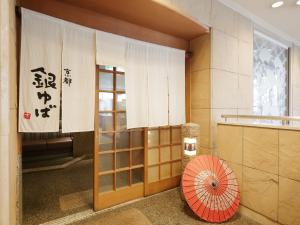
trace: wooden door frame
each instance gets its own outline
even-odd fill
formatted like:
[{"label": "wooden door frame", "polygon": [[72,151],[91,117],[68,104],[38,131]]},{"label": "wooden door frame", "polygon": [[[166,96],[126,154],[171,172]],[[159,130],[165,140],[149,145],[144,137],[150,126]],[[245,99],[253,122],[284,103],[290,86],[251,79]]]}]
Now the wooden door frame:
[{"label": "wooden door frame", "polygon": [[98,204],[98,196],[97,198],[98,192],[97,185],[99,182],[99,175],[95,172],[99,170],[95,167],[99,164],[99,158],[97,157],[99,150],[99,115],[98,117],[99,111],[99,95],[97,91],[99,87],[99,67],[100,66],[96,65],[95,74],[95,100],[94,119],[94,144],[93,163],[93,209],[96,211],[100,208]]},{"label": "wooden door frame", "polygon": [[[98,171],[99,165],[99,158],[98,156],[100,151],[99,142],[99,89],[99,78],[100,72],[99,65],[96,65],[96,75],[95,94],[95,111],[94,130],[95,128],[94,137],[94,181],[93,188],[94,186],[93,195],[93,207],[95,211],[103,209],[122,203],[145,196],[145,178],[143,183],[131,184],[132,180],[132,170],[137,168],[133,168],[132,163],[132,151],[139,151],[139,149],[133,150],[131,147],[131,136],[132,130],[128,130],[125,132],[129,132],[129,161],[129,180],[130,186],[122,188],[116,190],[116,177],[114,177],[114,184],[115,190],[99,194],[99,175]],[[113,103],[114,109],[114,152],[114,158],[113,162],[116,166],[116,157],[118,152],[116,148],[116,137],[117,133],[121,133],[123,131],[116,131],[116,119],[118,111],[116,105],[116,96],[115,94]],[[114,70],[112,73],[114,77],[114,93],[116,90],[116,75],[121,73]],[[144,170],[143,177],[145,177],[145,140],[144,143],[143,149],[144,153]],[[116,176],[116,170],[118,173],[120,169],[114,168],[114,176]],[[145,128],[141,129],[144,133],[144,141],[145,139]],[[101,205],[99,200],[101,195]]]}]

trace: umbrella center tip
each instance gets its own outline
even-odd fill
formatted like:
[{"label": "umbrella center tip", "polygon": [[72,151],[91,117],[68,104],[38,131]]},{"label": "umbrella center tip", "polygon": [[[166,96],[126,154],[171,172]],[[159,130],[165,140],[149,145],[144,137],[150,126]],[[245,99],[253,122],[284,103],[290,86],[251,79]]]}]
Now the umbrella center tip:
[{"label": "umbrella center tip", "polygon": [[212,185],[213,188],[216,188],[217,186],[217,181],[212,181],[211,185]]}]

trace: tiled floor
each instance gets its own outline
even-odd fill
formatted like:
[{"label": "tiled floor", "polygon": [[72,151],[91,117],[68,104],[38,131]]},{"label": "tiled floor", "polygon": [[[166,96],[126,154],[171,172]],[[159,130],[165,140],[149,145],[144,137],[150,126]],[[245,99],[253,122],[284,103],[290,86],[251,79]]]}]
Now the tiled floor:
[{"label": "tiled floor", "polygon": [[92,160],[84,160],[63,169],[23,174],[23,225],[35,225],[49,221],[92,208],[92,194],[87,194],[87,191],[92,189]]},{"label": "tiled floor", "polygon": [[[117,217],[122,211],[133,208],[138,210],[148,218],[153,225],[196,225],[211,224],[204,221],[198,218],[191,210],[185,202],[181,200],[179,189],[174,189],[160,194],[149,197],[125,206],[104,212],[85,220],[75,223],[71,223],[77,225],[91,225],[102,224],[103,218],[112,217]],[[236,214],[232,219],[222,224],[235,225],[259,225],[259,224],[246,217]],[[119,225],[129,225],[124,223],[123,224],[121,220]]]},{"label": "tiled floor", "polygon": [[[87,197],[86,190],[91,189],[92,185],[92,173],[91,160],[84,160],[65,169],[61,170],[43,172],[24,174],[23,179],[23,225],[34,225],[51,221],[58,225],[64,224],[87,225],[102,225],[104,221],[111,221],[110,218],[118,218],[121,212],[132,209],[136,210],[146,217],[154,225],[198,225],[209,224],[204,221],[199,219],[190,209],[184,201],[180,198],[179,188],[168,191],[136,201],[132,203],[95,213],[91,209],[92,199],[90,203],[85,205]],[[230,220],[222,224],[237,225],[257,225],[259,224],[247,218],[237,214]],[[78,220],[82,216],[88,219],[81,221]],[[120,225],[129,225],[120,220]],[[55,222],[54,219],[62,218]],[[76,222],[67,223],[71,220]],[[79,212],[82,213],[72,215]]]}]

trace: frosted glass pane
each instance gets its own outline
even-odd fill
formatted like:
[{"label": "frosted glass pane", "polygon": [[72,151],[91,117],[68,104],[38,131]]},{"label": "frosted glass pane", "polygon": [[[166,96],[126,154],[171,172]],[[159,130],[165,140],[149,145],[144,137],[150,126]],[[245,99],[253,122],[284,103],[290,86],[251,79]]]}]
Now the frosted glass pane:
[{"label": "frosted glass pane", "polygon": [[164,148],[160,148],[160,162],[163,162],[170,161],[171,157],[170,159],[170,147],[162,147]]},{"label": "frosted glass pane", "polygon": [[181,143],[181,128],[172,128],[172,142],[173,144],[177,143]]},{"label": "frosted glass pane", "polygon": [[160,167],[160,174],[161,172],[160,178],[161,180],[164,179],[171,177],[171,164],[169,163],[165,164],[162,164]]},{"label": "frosted glass pane", "polygon": [[124,171],[120,172],[117,172],[116,175],[116,187],[119,188],[127,186],[129,186],[129,171]]},{"label": "frosted glass pane", "polygon": [[149,130],[148,133],[148,147],[152,147],[160,145],[159,144],[159,135],[158,137],[159,133],[158,130]]},{"label": "frosted glass pane", "polygon": [[117,84],[116,85],[117,91],[125,91],[125,76],[123,75],[117,74],[116,80]]},{"label": "frosted glass pane", "polygon": [[125,130],[127,126],[125,125],[127,125],[126,120],[126,113],[117,113],[116,129],[119,130]]},{"label": "frosted glass pane", "polygon": [[118,112],[119,111],[125,111],[126,109],[126,94],[117,94],[117,100],[116,104]]},{"label": "frosted glass pane", "polygon": [[132,153],[132,163],[133,167],[135,165],[139,165],[144,164],[144,149],[140,150],[133,150]]},{"label": "frosted glass pane", "polygon": [[102,111],[112,111],[113,109],[113,93],[110,93],[103,92],[99,93],[99,110]]},{"label": "frosted glass pane", "polygon": [[119,132],[121,133],[116,133],[116,143],[117,149],[120,149],[129,148],[129,132]]},{"label": "frosted glass pane", "polygon": [[100,90],[109,90],[109,91],[113,90],[113,75],[112,73],[108,73],[100,72],[99,87]]},{"label": "frosted glass pane", "polygon": [[161,129],[160,132],[160,145],[166,145],[170,144],[170,129]]},{"label": "frosted glass pane", "polygon": [[148,149],[148,165],[158,164],[159,162],[159,149],[157,148],[153,148],[155,149]]},{"label": "frosted glass pane", "polygon": [[254,63],[253,68],[254,72],[253,77],[253,110],[256,115],[270,115],[279,116],[288,115],[288,50],[276,43],[258,34],[254,34]]},{"label": "frosted glass pane", "polygon": [[142,131],[132,131],[131,134],[131,144],[132,146],[130,147],[134,148],[139,147],[144,147],[144,132]]},{"label": "frosted glass pane", "polygon": [[149,183],[154,182],[159,180],[159,166],[152,166],[154,167],[149,167],[148,170],[148,181]]},{"label": "frosted glass pane", "polygon": [[109,154],[111,153],[107,154],[103,154],[99,155],[99,170],[100,172],[104,172],[107,171],[112,170],[114,169],[113,164],[113,154]]},{"label": "frosted glass pane", "polygon": [[116,167],[117,169],[127,167],[129,167],[129,151],[125,151],[127,152],[117,152],[116,155],[117,153],[116,158]]},{"label": "frosted glass pane", "polygon": [[113,131],[113,113],[99,113],[99,125],[100,131]]},{"label": "frosted glass pane", "polygon": [[136,168],[138,169],[133,169],[132,172],[132,184],[143,182],[144,178],[144,168]]},{"label": "frosted glass pane", "polygon": [[113,144],[113,136],[112,132],[110,135],[110,133],[106,134],[101,134],[100,132],[100,151],[114,150],[112,149],[114,149]]},{"label": "frosted glass pane", "polygon": [[101,192],[112,191],[113,189],[113,174],[106,174],[108,175],[103,175],[99,177],[99,192]]}]

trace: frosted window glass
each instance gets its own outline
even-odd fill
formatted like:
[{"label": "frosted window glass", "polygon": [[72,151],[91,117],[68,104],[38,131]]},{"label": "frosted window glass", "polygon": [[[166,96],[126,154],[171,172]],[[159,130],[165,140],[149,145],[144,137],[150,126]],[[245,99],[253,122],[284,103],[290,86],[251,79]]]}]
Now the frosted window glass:
[{"label": "frosted window glass", "polygon": [[99,86],[100,90],[105,90],[112,91],[113,89],[113,74],[109,73],[100,72],[102,73],[100,73]]},{"label": "frosted window glass", "polygon": [[120,111],[125,111],[126,109],[126,94],[117,94],[117,103],[116,101],[117,106],[117,110]]},{"label": "frosted window glass", "polygon": [[259,115],[268,115],[279,116],[288,115],[288,50],[275,42],[261,35],[254,33],[254,63],[253,67],[254,71],[253,78],[253,88],[254,86],[253,95],[253,107],[254,114]]},{"label": "frosted window glass", "polygon": [[99,110],[102,111],[112,111],[113,109],[113,93],[100,92],[99,95]]}]

